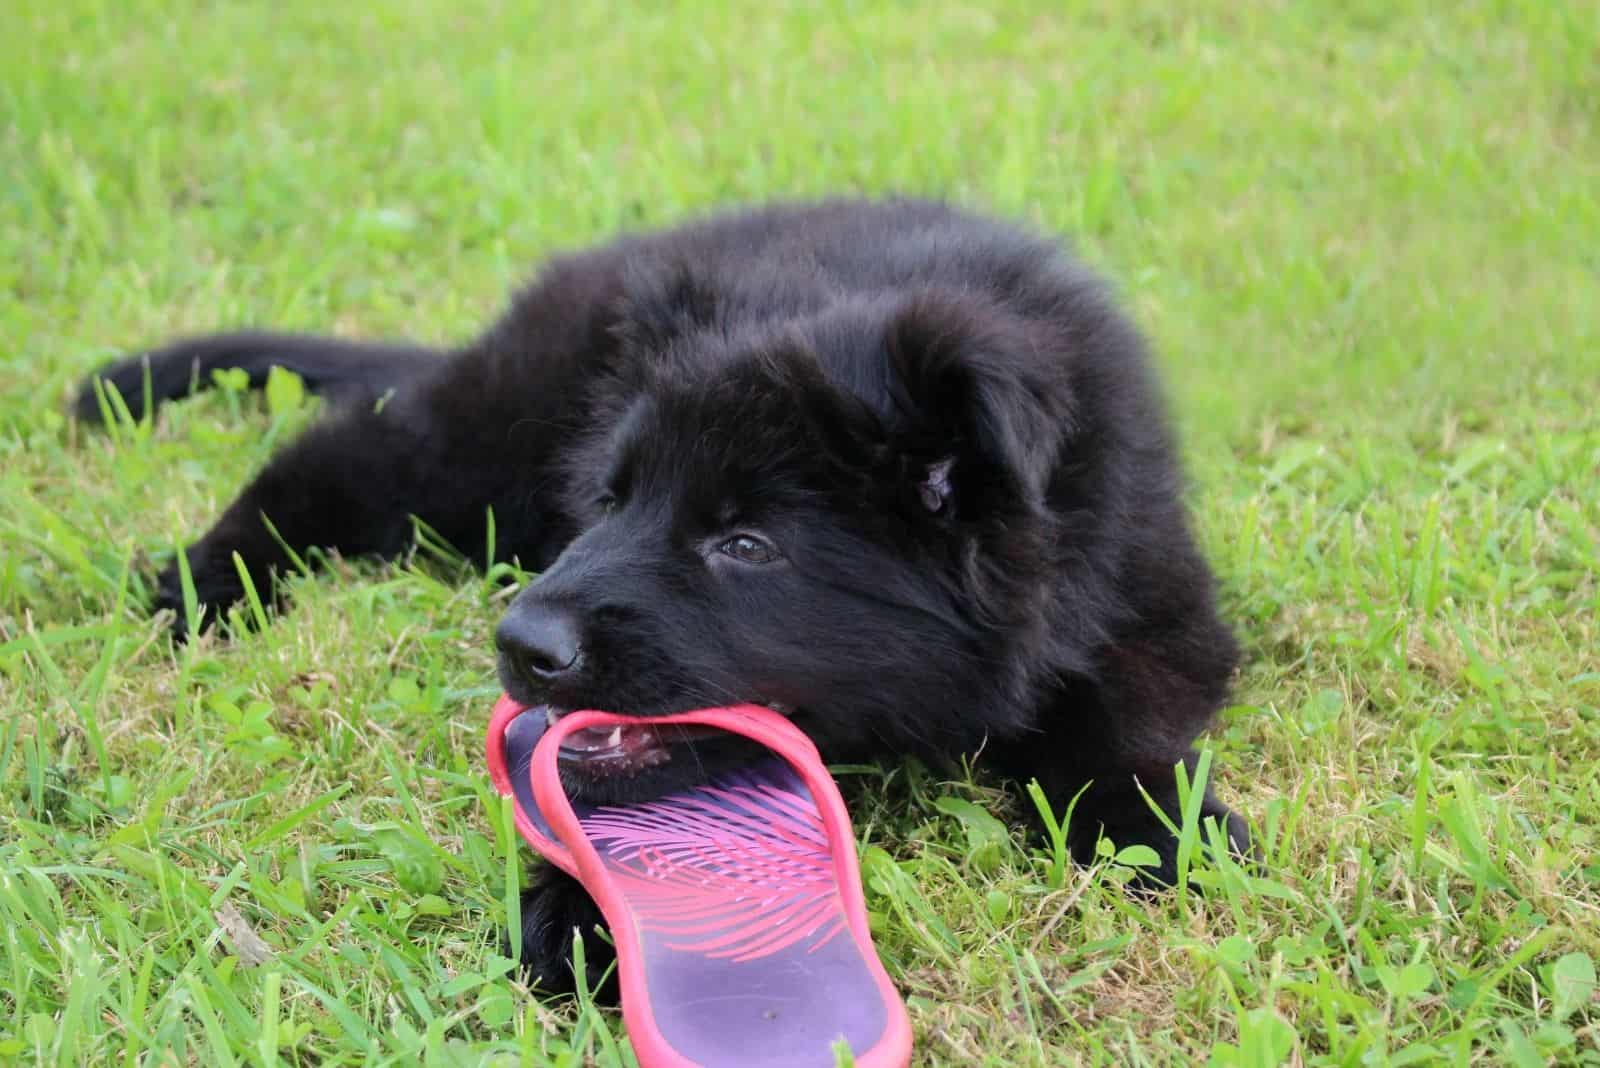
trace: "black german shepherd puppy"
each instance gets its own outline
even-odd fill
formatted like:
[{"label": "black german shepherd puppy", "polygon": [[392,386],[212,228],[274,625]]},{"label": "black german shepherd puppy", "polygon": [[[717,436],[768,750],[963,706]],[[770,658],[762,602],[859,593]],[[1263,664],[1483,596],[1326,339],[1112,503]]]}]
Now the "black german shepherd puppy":
[{"label": "black german shepherd puppy", "polygon": [[[460,548],[483,547],[492,509],[499,553],[542,573],[512,604],[497,633],[501,681],[514,697],[551,714],[588,706],[643,715],[751,700],[787,713],[837,762],[911,755],[938,762],[981,751],[980,765],[1015,783],[1036,777],[1059,812],[1085,787],[1069,835],[1081,857],[1103,832],[1119,844],[1148,843],[1162,858],[1154,878],[1172,880],[1176,843],[1138,792],[1176,813],[1175,763],[1193,760],[1192,742],[1221,704],[1238,652],[1215,607],[1212,578],[1187,525],[1173,443],[1141,340],[1098,282],[1050,241],[937,203],[838,201],[739,212],[553,259],[486,334],[452,352],[254,333],[185,340],[99,372],[139,414],[146,388],[160,401],[207,385],[212,369],[242,367],[258,385],[276,364],[341,401],[330,416],[276,456],[205,535],[185,551],[200,600],[210,615],[241,597],[235,552],[263,589],[289,560],[265,519],[289,546],[392,557],[408,547],[417,517]],[[570,786],[596,798],[645,797],[748,756],[735,744],[685,740],[643,728],[624,731],[607,752],[573,753],[563,769]],[[598,911],[566,876],[544,869],[523,900],[524,960],[553,989],[569,982],[571,930],[598,922]],[[1204,808],[1246,849],[1244,823],[1209,795]],[[158,607],[182,614],[177,570],[160,575]],[[81,418],[100,417],[92,383],[77,401]]]}]

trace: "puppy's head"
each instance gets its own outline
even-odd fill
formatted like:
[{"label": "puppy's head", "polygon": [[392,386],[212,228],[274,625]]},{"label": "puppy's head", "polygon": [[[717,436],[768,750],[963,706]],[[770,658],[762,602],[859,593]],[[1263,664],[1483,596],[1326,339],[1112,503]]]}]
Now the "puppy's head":
[{"label": "puppy's head", "polygon": [[[555,716],[584,707],[647,717],[711,705],[759,702],[791,716],[831,759],[865,759],[892,752],[953,755],[1026,725],[1030,669],[1046,631],[1047,575],[1055,563],[1047,484],[1071,420],[1065,398],[1014,354],[1028,342],[1003,320],[953,298],[929,298],[888,307],[864,307],[772,337],[681,341],[655,357],[642,381],[617,385],[613,412],[571,458],[569,510],[582,530],[550,568],[516,598],[497,632],[502,680],[511,696]],[[599,802],[649,797],[752,757],[750,743],[665,725],[570,737],[561,757],[567,787]]]}]

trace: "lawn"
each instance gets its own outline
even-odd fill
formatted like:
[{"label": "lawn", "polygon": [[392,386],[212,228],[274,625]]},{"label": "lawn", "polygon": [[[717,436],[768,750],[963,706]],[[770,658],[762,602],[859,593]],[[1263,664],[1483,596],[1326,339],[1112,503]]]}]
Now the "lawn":
[{"label": "lawn", "polygon": [[293,606],[271,627],[177,647],[141,609],[149,569],[202,527],[315,406],[219,392],[169,409],[162,421],[91,434],[62,418],[72,382],[102,359],[173,334],[247,323],[442,342],[469,335],[547,251],[720,204],[788,194],[905,189],[985,206],[1061,231],[1116,282],[1158,347],[1189,460],[1194,510],[1248,658],[1209,744],[1222,794],[1253,819],[1269,863],[1262,875],[1198,854],[1189,895],[1128,897],[1116,862],[1056,871],[1040,846],[991,822],[1024,815],[986,785],[921,771],[842,774],[856,808],[880,950],[911,1007],[920,1064],[1600,1063],[1600,418],[1600,6],[1578,0],[1010,4],[666,5],[12,0],[0,47],[0,1062],[62,1064],[632,1063],[617,1015],[584,999],[538,1001],[495,950],[512,880],[529,865],[484,774],[480,743],[494,691],[489,633],[507,594],[432,545],[401,566],[348,562],[292,588]]}]

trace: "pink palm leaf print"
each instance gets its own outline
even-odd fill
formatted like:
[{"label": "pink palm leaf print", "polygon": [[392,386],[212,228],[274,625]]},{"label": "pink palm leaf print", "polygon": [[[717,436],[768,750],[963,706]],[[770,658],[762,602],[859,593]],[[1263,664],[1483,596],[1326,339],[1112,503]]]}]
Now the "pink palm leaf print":
[{"label": "pink palm leaf print", "polygon": [[642,929],[663,935],[668,948],[738,961],[755,960],[801,943],[812,953],[844,930],[845,919],[833,872],[833,860],[824,825],[811,800],[758,779],[752,783],[711,785],[635,807],[602,807],[581,820],[586,835],[599,849],[630,900]]}]

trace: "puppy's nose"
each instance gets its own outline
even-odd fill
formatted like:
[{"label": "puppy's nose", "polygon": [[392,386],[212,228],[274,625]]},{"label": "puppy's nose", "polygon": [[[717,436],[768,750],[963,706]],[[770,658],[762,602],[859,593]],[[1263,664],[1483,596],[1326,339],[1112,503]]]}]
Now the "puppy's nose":
[{"label": "puppy's nose", "polygon": [[526,604],[513,606],[496,628],[496,646],[522,677],[534,685],[557,680],[574,669],[581,656],[582,648],[578,623],[573,613],[557,605],[533,601]]}]

